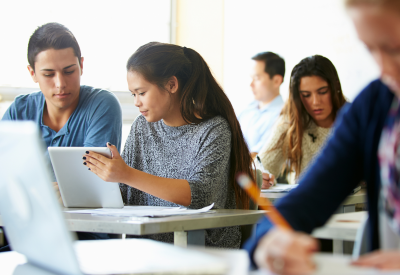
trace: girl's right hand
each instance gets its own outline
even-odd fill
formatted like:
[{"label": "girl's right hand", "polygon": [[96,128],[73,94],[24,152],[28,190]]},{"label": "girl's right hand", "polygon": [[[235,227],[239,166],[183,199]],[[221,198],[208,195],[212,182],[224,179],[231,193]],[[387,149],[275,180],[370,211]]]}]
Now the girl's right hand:
[{"label": "girl's right hand", "polygon": [[316,240],[308,235],[301,233],[286,230],[277,228],[273,228],[260,240],[254,254],[254,258],[255,262],[259,268],[267,269],[277,274],[308,274],[315,271],[315,265],[312,260],[312,256],[319,248]]},{"label": "girl's right hand", "polygon": [[263,172],[262,175],[263,180],[261,188],[264,189],[268,189],[272,186],[275,185],[275,176],[272,174],[267,172]]}]

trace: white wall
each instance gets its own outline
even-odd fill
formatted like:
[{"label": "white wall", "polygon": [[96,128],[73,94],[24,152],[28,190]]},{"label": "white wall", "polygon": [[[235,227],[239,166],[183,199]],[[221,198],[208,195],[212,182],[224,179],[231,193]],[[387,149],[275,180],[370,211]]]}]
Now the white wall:
[{"label": "white wall", "polygon": [[177,0],[176,37],[176,44],[193,49],[200,53],[207,63],[211,70],[214,76],[221,85],[223,84],[223,62],[224,40],[223,32],[224,24],[224,0]]},{"label": "white wall", "polygon": [[72,0],[66,1],[38,0],[32,1],[25,0],[21,1],[0,1],[0,29],[1,45],[0,58],[2,66],[0,66],[0,86],[21,87],[39,87],[30,78],[27,68],[27,47],[30,36],[38,26],[51,22],[57,22],[63,24],[72,31],[81,47],[82,56],[85,58],[82,79],[81,83],[97,87],[109,89],[115,91],[128,91],[126,80],[126,63],[131,54],[140,46],[151,41],[169,42],[170,28],[170,1],[164,0],[121,0],[117,1],[99,0]]},{"label": "white wall", "polygon": [[340,0],[250,0],[246,1],[240,0],[225,1],[225,13],[224,72],[224,87],[238,114],[253,98],[250,87],[251,57],[260,52],[271,51],[280,55],[286,60],[286,71],[285,80],[281,87],[281,93],[285,100],[288,96],[288,89],[291,70],[300,60],[310,55],[319,54],[329,58],[337,69],[345,96],[351,101],[367,83],[378,76],[378,69],[364,46],[358,39],[353,26]]}]

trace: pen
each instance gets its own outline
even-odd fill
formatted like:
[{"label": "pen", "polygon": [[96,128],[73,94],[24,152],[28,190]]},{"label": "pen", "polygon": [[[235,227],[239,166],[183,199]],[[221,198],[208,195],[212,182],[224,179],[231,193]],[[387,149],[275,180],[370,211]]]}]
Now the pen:
[{"label": "pen", "polygon": [[260,191],[253,181],[251,180],[249,176],[243,173],[239,173],[237,177],[237,181],[239,184],[247,193],[254,202],[257,203],[260,208],[267,211],[266,216],[277,226],[283,229],[292,231],[293,230],[289,224],[268,199],[260,196]]},{"label": "pen", "polygon": [[[256,157],[257,161],[259,164],[260,169],[262,173],[267,173],[271,179],[272,174],[268,171],[265,169],[264,169],[263,165],[259,156],[257,155]],[[270,181],[270,186],[274,186],[276,184],[272,181]]]}]

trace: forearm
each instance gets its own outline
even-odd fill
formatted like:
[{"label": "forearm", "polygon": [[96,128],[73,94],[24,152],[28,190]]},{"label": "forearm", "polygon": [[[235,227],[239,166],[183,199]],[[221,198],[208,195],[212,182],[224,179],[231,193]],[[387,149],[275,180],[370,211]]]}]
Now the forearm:
[{"label": "forearm", "polygon": [[127,171],[124,174],[121,179],[121,182],[142,191],[165,200],[178,204],[186,206],[189,206],[191,202],[191,191],[190,186],[187,180],[179,179],[173,179],[160,177],[156,176],[128,167]]}]

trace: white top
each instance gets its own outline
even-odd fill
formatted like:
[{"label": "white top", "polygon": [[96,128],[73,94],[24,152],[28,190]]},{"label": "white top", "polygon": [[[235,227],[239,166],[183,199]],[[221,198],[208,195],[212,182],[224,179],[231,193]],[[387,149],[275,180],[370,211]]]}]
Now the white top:
[{"label": "white top", "polygon": [[[273,128],[272,133],[268,141],[259,153],[264,168],[277,177],[281,173],[282,167],[286,160],[283,155],[283,139],[281,139],[282,134],[288,131],[290,124],[284,120],[284,116],[281,115]],[[311,120],[308,126],[303,133],[302,144],[302,160],[300,170],[302,173],[305,169],[313,158],[319,151],[322,146],[329,135],[331,129],[319,127]],[[271,150],[276,147],[278,149]]]}]

